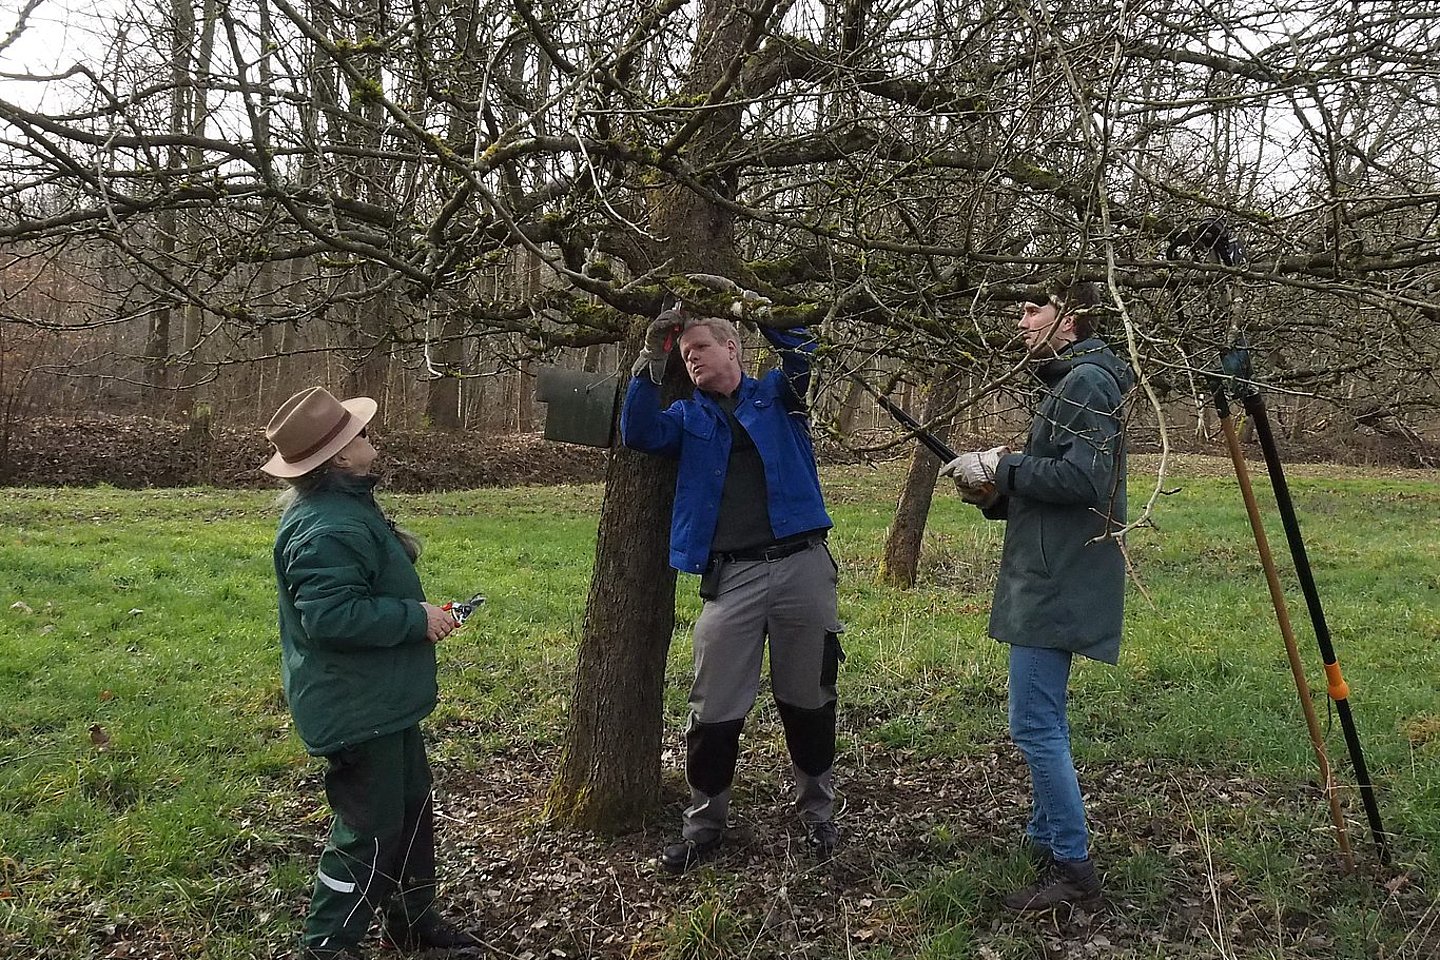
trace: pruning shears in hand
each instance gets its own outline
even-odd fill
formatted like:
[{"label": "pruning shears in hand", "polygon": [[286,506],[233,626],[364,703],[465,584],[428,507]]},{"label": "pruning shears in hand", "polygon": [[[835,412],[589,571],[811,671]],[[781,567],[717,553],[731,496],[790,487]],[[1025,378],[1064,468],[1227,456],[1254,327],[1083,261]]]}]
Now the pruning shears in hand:
[{"label": "pruning shears in hand", "polygon": [[484,603],[486,598],[481,594],[477,593],[466,601],[451,601],[443,604],[441,608],[451,614],[457,626],[462,624]]},{"label": "pruning shears in hand", "polygon": [[[659,345],[662,352],[669,353],[679,335],[683,330],[686,316],[683,303],[677,301],[673,306],[659,315],[654,326],[659,327],[664,330],[663,343]],[[661,328],[662,322],[668,323]]]}]

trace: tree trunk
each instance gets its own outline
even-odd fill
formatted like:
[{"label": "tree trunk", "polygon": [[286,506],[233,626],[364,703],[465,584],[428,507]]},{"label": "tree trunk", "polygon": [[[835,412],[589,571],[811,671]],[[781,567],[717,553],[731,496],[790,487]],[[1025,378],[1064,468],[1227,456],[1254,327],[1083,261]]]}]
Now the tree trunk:
[{"label": "tree trunk", "polygon": [[586,372],[596,372],[600,369],[600,365],[603,357],[604,345],[600,344],[594,344],[587,348],[584,353],[582,369]]},{"label": "tree trunk", "polygon": [[[174,141],[166,149],[166,171],[160,179],[161,191],[170,191],[174,185],[172,176],[179,175],[186,155],[177,142],[186,132],[190,114],[190,96],[192,92],[189,77],[195,30],[194,12],[189,0],[173,0],[171,7],[171,81],[173,85],[170,95],[168,129]],[[169,364],[171,360],[170,347],[175,309],[168,298],[154,304],[146,339],[145,378],[154,412],[163,416],[171,411]],[[165,262],[173,262],[179,245],[180,218],[174,208],[165,206],[158,219],[158,247]]]},{"label": "tree trunk", "polygon": [[[459,64],[467,65],[459,75],[466,97],[479,97],[480,83],[473,75],[473,65],[483,64],[486,60],[476,34],[481,14],[473,0],[448,6],[454,25],[454,54]],[[449,432],[459,432],[465,423],[462,381],[457,376],[428,380],[425,411],[426,419],[433,429]],[[431,344],[431,357],[443,371],[460,373],[465,360],[464,328],[457,310],[446,309],[437,334],[438,342]],[[468,142],[472,125],[476,123],[476,110],[455,100],[447,103],[447,142],[456,146]],[[446,5],[432,0],[437,20],[445,15]],[[468,191],[468,187],[456,184],[448,188],[455,191]]]},{"label": "tree trunk", "polygon": [[[612,450],[591,585],[577,659],[577,672],[563,756],[546,805],[548,817],[560,823],[615,833],[640,825],[658,798],[664,665],[674,625],[674,571],[668,566],[669,526],[676,472],[674,462],[617,448]],[[676,272],[736,273],[741,262],[735,244],[732,212],[674,183],[661,188],[651,213],[652,232],[662,240],[650,253],[655,266],[670,259]],[[704,93],[713,88],[729,64],[743,54],[743,42],[751,21],[740,13],[735,0],[703,0],[695,58],[686,84],[687,92]],[[709,113],[685,152],[709,160],[729,154],[739,135],[739,107],[724,106]],[[680,364],[672,362],[666,383],[667,393],[687,379]],[[643,326],[636,324],[624,356],[633,357],[642,343]],[[733,197],[734,183],[715,185]]]},{"label": "tree trunk", "polygon": [[[941,462],[923,445],[916,442],[914,451],[893,520],[887,532],[880,565],[880,580],[887,584],[907,589],[913,587],[916,580],[924,533]],[[927,423],[950,405],[956,396],[957,384],[954,376],[948,376],[929,390],[921,420]],[[949,433],[949,427],[937,425],[931,432],[943,440]]]},{"label": "tree trunk", "polygon": [[[392,409],[386,398],[398,305],[392,287],[384,284],[385,269],[368,261],[350,269],[345,278],[350,290],[358,295],[350,320],[349,338],[353,350],[351,367],[346,373],[347,394],[370,396],[380,404],[374,421],[383,429],[387,424],[404,422],[404,410]],[[384,203],[396,188],[395,160],[382,156],[383,111],[376,97],[365,95],[366,83],[378,91],[395,78],[384,75],[379,55],[367,52],[351,59],[363,80],[350,82],[350,101],[341,118],[345,144],[358,152],[358,158],[342,168],[340,179],[342,192],[374,204]],[[388,10],[380,0],[359,0],[351,9],[357,29],[366,30],[369,36],[383,36],[389,28]]]},{"label": "tree trunk", "polygon": [[[460,405],[460,378],[448,376],[429,380],[426,396],[425,413],[429,425],[436,430],[451,432],[460,430],[462,425]],[[460,320],[453,312],[447,312],[438,332],[438,342],[432,344],[430,348],[432,358],[439,368],[448,372],[459,372],[464,359],[464,345]]]},{"label": "tree trunk", "polygon": [[[176,410],[182,416],[189,417],[195,413],[197,402],[202,399],[200,384],[202,380],[201,355],[204,348],[204,313],[197,303],[186,303],[181,311],[182,325],[181,336],[183,361],[180,367]],[[216,0],[204,0],[197,50],[194,61],[194,80],[191,85],[188,125],[190,135],[198,141],[205,136],[208,117],[208,91],[213,59],[218,7]],[[199,275],[199,263],[204,255],[200,245],[206,230],[203,215],[198,211],[184,214],[181,228],[184,232],[181,255],[196,264],[195,273]],[[193,145],[186,149],[189,171],[202,170],[204,162],[204,150]],[[210,413],[208,409],[201,411],[201,419],[208,424]]]},{"label": "tree trunk", "polygon": [[851,380],[845,390],[836,418],[835,428],[840,438],[849,438],[854,432],[856,419],[861,408],[861,402],[865,395],[859,381]]},{"label": "tree trunk", "polygon": [[[346,374],[346,393],[351,396],[370,396],[381,405],[374,418],[378,426],[404,422],[403,411],[395,410],[387,411],[387,398],[386,394],[392,341],[389,319],[393,299],[388,292],[373,295],[353,305],[353,316],[348,333],[352,351],[351,365]],[[357,271],[361,278],[368,279],[369,270],[362,266]]]},{"label": "tree trunk", "polygon": [[673,462],[616,447],[611,454],[601,512],[594,565],[579,648],[571,708],[562,758],[549,794],[546,816],[570,826],[617,833],[633,827],[652,809],[658,792],[664,665],[674,625],[675,572],[668,564],[668,520],[674,496],[675,468]]}]

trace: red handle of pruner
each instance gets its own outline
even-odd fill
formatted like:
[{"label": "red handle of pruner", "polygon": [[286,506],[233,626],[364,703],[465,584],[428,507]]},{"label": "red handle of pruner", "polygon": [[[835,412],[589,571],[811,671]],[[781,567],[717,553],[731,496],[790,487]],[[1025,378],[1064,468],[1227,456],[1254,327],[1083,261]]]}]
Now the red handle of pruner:
[{"label": "red handle of pruner", "polygon": [[485,597],[477,593],[467,601],[450,601],[441,605],[441,609],[450,614],[457,625],[463,624],[485,601]]}]

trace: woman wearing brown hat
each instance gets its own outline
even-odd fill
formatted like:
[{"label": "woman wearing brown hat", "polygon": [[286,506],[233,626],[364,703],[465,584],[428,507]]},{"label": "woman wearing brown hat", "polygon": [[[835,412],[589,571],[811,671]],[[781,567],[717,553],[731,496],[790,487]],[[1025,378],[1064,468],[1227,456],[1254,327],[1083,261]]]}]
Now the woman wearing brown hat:
[{"label": "woman wearing brown hat", "polygon": [[434,908],[435,870],[431,776],[419,724],[436,706],[436,644],[456,627],[451,614],[426,600],[413,564],[419,554],[419,541],[388,521],[374,500],[371,468],[377,454],[366,433],[377,404],[367,397],[341,401],[319,386],[293,395],[275,414],[265,431],[276,452],[260,469],[289,483],[274,549],[282,649],[282,682],[297,730],[309,753],[327,758],[326,794],[335,816],[320,862],[299,955],[302,960],[356,959],[373,916],[379,911],[387,940],[404,950],[475,945],[479,942],[443,920]]}]

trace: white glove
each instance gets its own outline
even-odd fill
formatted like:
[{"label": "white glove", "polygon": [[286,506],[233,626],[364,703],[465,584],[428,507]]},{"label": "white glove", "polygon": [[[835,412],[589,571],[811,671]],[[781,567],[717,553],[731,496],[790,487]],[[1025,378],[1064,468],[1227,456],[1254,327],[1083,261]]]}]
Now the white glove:
[{"label": "white glove", "polygon": [[1012,451],[1006,446],[999,446],[983,451],[974,451],[964,453],[942,467],[938,473],[954,478],[958,486],[977,490],[988,484],[993,485],[996,479],[996,473],[1000,459]]},{"label": "white glove", "polygon": [[756,317],[764,317],[769,314],[772,302],[769,298],[750,290],[744,290],[741,294],[741,298],[733,302],[730,307],[731,314],[737,319],[752,323]]}]

